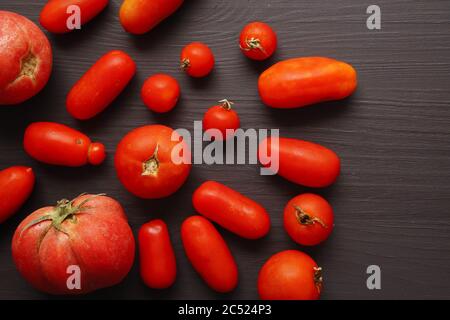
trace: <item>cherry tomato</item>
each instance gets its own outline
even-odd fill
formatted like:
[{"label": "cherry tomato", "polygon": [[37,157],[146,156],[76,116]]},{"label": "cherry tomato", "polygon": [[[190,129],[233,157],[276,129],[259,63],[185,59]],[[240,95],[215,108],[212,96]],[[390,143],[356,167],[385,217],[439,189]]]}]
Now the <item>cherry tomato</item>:
[{"label": "cherry tomato", "polygon": [[33,189],[35,181],[35,177],[32,168],[20,166],[14,166],[0,171],[0,223],[3,222],[19,210],[19,209],[29,197]]},{"label": "cherry tomato", "polygon": [[234,132],[227,135],[226,129],[237,130],[240,126],[240,120],[238,115],[236,111],[232,109],[233,103],[226,99],[220,101],[218,102],[222,104],[211,107],[204,115],[203,120],[203,128],[205,131],[211,129],[218,129],[221,133],[221,137],[214,136],[215,139],[221,140],[225,140],[234,137]]},{"label": "cherry tomato", "polygon": [[185,0],[124,0],[120,8],[119,18],[122,25],[125,30],[133,34],[144,34],[152,29],[162,21],[175,12],[182,4]]},{"label": "cherry tomato", "polygon": [[322,242],[328,238],[332,231],[334,226],[333,223],[334,221],[333,210],[329,203],[319,195],[307,193],[295,197],[288,202],[284,210],[284,226],[287,232],[292,239],[299,244],[309,246],[316,245]]},{"label": "cherry tomato", "polygon": [[197,188],[193,195],[193,203],[194,207],[199,213],[217,223],[226,229],[244,238],[253,239],[261,238],[267,234],[270,228],[270,219],[266,211],[261,205],[247,197],[224,185],[214,181],[207,181]]},{"label": "cherry tomato", "polygon": [[266,300],[318,300],[322,287],[322,270],[311,257],[304,253],[296,250],[287,250],[278,253],[269,258],[260,270],[258,278],[258,291],[261,299]]},{"label": "cherry tomato", "polygon": [[50,0],[43,8],[41,12],[39,21],[42,26],[50,32],[55,33],[66,33],[73,30],[67,27],[68,20],[73,13],[67,11],[71,5],[77,5],[80,9],[80,24],[82,25],[90,21],[102,11],[108,4],[109,0]]},{"label": "cherry tomato", "polygon": [[204,77],[208,75],[212,70],[214,66],[215,61],[214,56],[210,48],[204,44],[200,42],[194,42],[184,47],[181,53],[181,68],[189,75],[193,77]]},{"label": "cherry tomato", "polygon": [[259,146],[259,160],[264,167],[272,167],[272,160],[265,161],[263,155],[267,154],[274,158],[271,154],[278,154],[279,158],[279,163],[278,174],[289,181],[302,185],[310,187],[325,187],[331,185],[337,178],[340,172],[340,158],[331,150],[315,143],[289,138],[279,138],[279,143],[273,143],[270,137],[261,142]]},{"label": "cherry tomato", "polygon": [[234,259],[227,245],[221,235],[209,221],[200,216],[191,216],[184,221],[181,228],[181,234],[184,247],[187,256],[194,268],[208,285],[215,291],[223,293],[232,291],[237,286],[238,278],[238,270]]},{"label": "cherry tomato", "polygon": [[157,74],[150,77],[145,81],[143,86],[141,90],[141,97],[143,101],[149,109],[155,112],[162,113],[167,112],[173,109],[177,103],[180,95],[180,87],[176,79],[168,75],[162,74]]},{"label": "cherry tomato", "polygon": [[82,166],[88,163],[94,165],[98,165],[102,163],[106,156],[104,144],[98,143],[92,143],[89,137],[76,130],[61,124],[50,122],[37,122],[29,125],[25,131],[24,140],[24,149],[31,157],[37,160],[48,164],[75,167]]},{"label": "cherry tomato", "polygon": [[153,220],[141,226],[139,233],[140,270],[141,276],[145,284],[151,288],[160,289],[168,288],[174,283],[176,276],[176,261],[174,251],[171,243],[169,233],[166,224],[161,220]]},{"label": "cherry tomato", "polygon": [[[178,141],[181,137],[171,128],[161,125],[148,125],[137,128],[128,133],[120,142],[117,148],[115,159],[115,165],[117,174],[120,180],[127,190],[139,197],[147,199],[153,199],[166,197],[174,193],[183,185],[187,178],[191,169],[190,154],[184,140]],[[172,159],[172,152],[180,156],[179,162]],[[173,151],[176,147],[180,152]]]},{"label": "cherry tomato", "polygon": [[263,101],[267,106],[275,108],[296,108],[327,101],[344,99],[349,96],[355,91],[357,84],[357,77],[355,69],[350,65],[346,63],[332,59],[321,57],[305,57],[291,59],[279,62],[264,71],[259,78],[258,85],[259,93]]},{"label": "cherry tomato", "polygon": [[270,26],[262,22],[253,22],[246,25],[241,32],[239,42],[241,50],[245,55],[251,59],[256,60],[264,60],[272,56],[276,49],[277,45],[277,35]]},{"label": "cherry tomato", "polygon": [[92,118],[104,110],[123,90],[135,74],[136,66],[132,58],[122,51],[117,50],[113,50],[103,56],[84,74],[72,88],[67,97],[66,104],[67,110],[75,119],[84,120]]}]

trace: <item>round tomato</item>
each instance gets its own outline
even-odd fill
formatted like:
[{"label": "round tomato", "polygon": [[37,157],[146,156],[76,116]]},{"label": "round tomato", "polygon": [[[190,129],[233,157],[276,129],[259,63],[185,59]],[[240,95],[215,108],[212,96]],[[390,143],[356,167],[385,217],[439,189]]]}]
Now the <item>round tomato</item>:
[{"label": "round tomato", "polygon": [[278,253],[269,258],[260,270],[258,278],[258,290],[260,298],[264,300],[318,300],[322,287],[322,269],[318,267],[314,260],[305,253],[295,250],[287,250]]},{"label": "round tomato", "polygon": [[241,32],[239,42],[241,50],[245,55],[251,59],[256,60],[264,60],[272,56],[276,49],[277,45],[277,35],[270,26],[262,22],[253,22],[246,25]]},{"label": "round tomato", "polygon": [[210,48],[204,44],[200,42],[194,42],[184,47],[181,53],[181,68],[189,75],[193,77],[204,77],[208,75],[212,70],[214,66],[215,61],[214,56]]},{"label": "round tomato", "polygon": [[210,221],[200,216],[191,216],[184,221],[181,228],[181,235],[184,248],[187,256],[194,268],[208,285],[215,291],[223,293],[232,291],[237,286],[238,280],[238,270],[234,259],[226,243],[220,234]]},{"label": "round tomato", "polygon": [[146,106],[151,110],[155,112],[162,113],[167,112],[173,109],[177,103],[180,95],[180,87],[176,79],[168,75],[162,74],[157,74],[150,77],[145,81],[143,86],[141,90],[141,97]]},{"label": "round tomato", "polygon": [[113,199],[102,195],[92,195],[86,194],[78,197],[71,201],[64,199],[58,202],[56,206],[38,209],[23,220],[15,231],[12,242],[12,253],[15,264],[23,277],[39,290],[52,294],[83,294],[114,285],[122,281],[132,267],[135,253],[135,244],[133,234],[121,205]]},{"label": "round tomato", "polygon": [[145,284],[151,288],[160,289],[168,288],[174,283],[176,276],[176,261],[167,226],[162,220],[153,220],[141,226],[139,233],[140,270],[141,276]]},{"label": "round tomato", "polygon": [[284,227],[291,238],[296,242],[302,245],[312,246],[320,243],[327,239],[331,233],[334,227],[333,223],[334,221],[333,210],[329,203],[325,199],[318,195],[307,193],[295,197],[288,202],[284,210]]},{"label": "round tomato", "polygon": [[[120,142],[117,148],[115,159],[115,166],[119,179],[122,183],[130,192],[139,197],[149,199],[153,199],[166,197],[177,191],[187,179],[191,168],[190,153],[185,142],[181,138],[173,129],[162,125],[149,125],[137,128],[128,133]],[[177,156],[177,160],[172,158]]]},{"label": "round tomato", "polygon": [[0,171],[0,223],[2,223],[17,211],[29,197],[33,189],[35,181],[35,177],[32,168],[20,166],[14,166]]},{"label": "round tomato", "polygon": [[[218,140],[224,140],[234,137],[234,131],[240,127],[240,120],[238,115],[236,111],[232,109],[233,103],[225,99],[220,101],[219,100],[220,105],[213,106],[204,114],[203,121],[203,129],[206,131],[211,129],[215,129],[220,130],[221,136],[219,136],[212,134],[213,137]],[[231,134],[227,134],[227,129],[233,130]]]}]

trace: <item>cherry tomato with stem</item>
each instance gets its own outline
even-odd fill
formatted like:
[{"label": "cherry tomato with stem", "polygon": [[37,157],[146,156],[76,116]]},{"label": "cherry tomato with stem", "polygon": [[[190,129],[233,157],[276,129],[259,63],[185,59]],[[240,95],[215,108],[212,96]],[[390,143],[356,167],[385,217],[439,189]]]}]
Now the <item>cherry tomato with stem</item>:
[{"label": "cherry tomato with stem", "polygon": [[[234,137],[234,131],[240,127],[240,119],[236,111],[231,108],[234,103],[226,99],[224,99],[219,101],[220,105],[216,105],[207,110],[203,118],[203,129],[206,131],[211,129],[215,129],[220,130],[221,136],[212,135],[214,139],[221,140],[226,140],[230,138]],[[227,130],[234,130],[227,135]]]},{"label": "cherry tomato with stem", "polygon": [[180,87],[176,79],[168,75],[164,74],[155,74],[147,79],[144,83],[141,92],[141,97],[146,106],[151,110],[158,113],[162,113],[167,112],[173,109],[177,103],[180,95]]},{"label": "cherry tomato with stem", "polygon": [[210,48],[206,45],[200,42],[194,42],[184,47],[181,53],[180,64],[181,69],[185,71],[189,75],[196,78],[203,77],[207,76],[212,70],[214,66],[215,62],[214,55]]},{"label": "cherry tomato with stem", "polygon": [[277,35],[269,25],[265,23],[261,22],[253,22],[246,25],[241,32],[239,42],[240,48],[243,53],[249,58],[255,60],[263,60],[267,59],[272,56],[276,49],[277,45]]}]

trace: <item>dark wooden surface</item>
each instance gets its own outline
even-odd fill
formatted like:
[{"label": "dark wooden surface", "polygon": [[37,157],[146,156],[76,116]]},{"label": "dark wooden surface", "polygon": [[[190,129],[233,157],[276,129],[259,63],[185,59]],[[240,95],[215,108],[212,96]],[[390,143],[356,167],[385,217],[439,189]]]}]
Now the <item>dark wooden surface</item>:
[{"label": "dark wooden surface", "polygon": [[[0,108],[0,168],[20,164],[32,166],[37,174],[37,185],[29,201],[14,217],[0,227],[0,299],[22,299],[51,298],[32,289],[18,274],[11,259],[10,242],[15,227],[31,211],[65,197],[72,197],[83,192],[105,192],[123,203],[135,233],[141,224],[158,216],[168,221],[178,260],[178,279],[171,289],[163,291],[150,290],[143,285],[139,277],[137,262],[123,284],[86,296],[90,298],[190,299],[257,298],[256,281],[259,268],[270,255],[283,249],[300,249],[310,253],[325,270],[325,287],[322,299],[450,298],[450,2],[446,0],[422,0],[418,1],[380,0],[375,2],[382,8],[382,31],[371,31],[366,28],[366,9],[373,1],[339,0],[296,1],[288,0],[188,0],[178,12],[150,33],[137,37],[122,32],[117,16],[119,1],[115,0],[99,17],[76,33],[60,36],[49,35],[54,51],[54,69],[50,82],[40,95],[20,106]],[[330,188],[314,191],[326,197],[335,208],[336,228],[328,242],[314,248],[303,248],[291,242],[282,227],[282,208],[291,197],[309,190],[289,183],[278,177],[259,177],[257,165],[233,166],[214,166],[196,165],[184,187],[172,197],[156,201],[142,201],[129,194],[117,181],[113,164],[114,149],[121,137],[131,129],[145,124],[160,123],[176,128],[192,129],[194,120],[200,120],[204,111],[216,101],[224,98],[234,100],[244,128],[281,128],[281,135],[315,141],[333,149],[341,155],[343,168],[339,181]],[[233,187],[263,204],[270,211],[273,227],[268,237],[258,241],[243,240],[221,229],[239,265],[240,275],[239,287],[231,294],[219,295],[206,288],[185,257],[179,235],[181,221],[194,213],[191,203],[192,191],[205,179],[214,179]],[[329,103],[292,111],[272,110],[262,105],[257,94],[256,81],[259,73],[272,63],[281,59],[309,55],[329,56],[352,63],[359,73],[359,89],[352,98],[338,103]],[[67,114],[64,103],[66,95],[71,86],[97,58],[110,49],[124,49],[137,61],[138,74],[120,97],[100,116],[88,122],[77,122]],[[24,129],[29,123],[40,120],[57,121],[82,130],[93,138],[106,144],[109,156],[104,166],[74,169],[50,167],[33,161],[24,153],[21,143]],[[182,86],[183,97],[176,109],[167,115],[152,115],[139,99],[139,90],[144,78],[156,72],[166,72],[175,76]],[[244,23],[260,19],[271,24],[279,35],[279,50],[270,62],[254,63],[243,57],[236,44],[238,34]],[[181,47],[195,39],[211,46],[216,55],[217,65],[209,79],[191,80],[177,69]],[[18,12],[37,22],[44,0],[0,0],[0,9]],[[366,267],[372,264],[380,265],[382,272],[382,290],[370,292],[366,287]]]}]

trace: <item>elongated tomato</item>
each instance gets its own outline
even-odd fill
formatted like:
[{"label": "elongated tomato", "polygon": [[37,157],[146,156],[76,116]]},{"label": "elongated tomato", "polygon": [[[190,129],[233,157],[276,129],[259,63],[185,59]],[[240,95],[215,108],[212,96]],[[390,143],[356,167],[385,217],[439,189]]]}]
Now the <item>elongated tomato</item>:
[{"label": "elongated tomato", "polygon": [[37,160],[48,164],[75,167],[82,166],[88,163],[95,165],[102,163],[105,158],[105,148],[103,144],[99,143],[92,143],[89,137],[76,130],[61,124],[50,122],[37,122],[29,125],[25,132],[24,139],[24,149],[30,156]]},{"label": "elongated tomato", "polygon": [[123,90],[135,74],[136,66],[132,58],[122,51],[117,50],[113,50],[103,56],[88,70],[72,88],[67,97],[66,103],[67,111],[75,118],[81,120],[89,119],[95,116],[104,110]]},{"label": "elongated tomato", "polygon": [[159,289],[168,288],[174,283],[176,276],[176,261],[174,251],[171,243],[169,233],[166,224],[161,220],[154,220],[145,224],[140,228],[139,235],[140,265],[140,270],[141,276],[145,284],[151,288]]},{"label": "elongated tomato", "polygon": [[[40,13],[39,23],[48,31],[54,33],[66,33],[74,30],[68,28],[68,23],[76,22],[77,20],[75,15],[79,14],[79,19],[80,25],[87,23],[100,13],[107,5],[109,1],[107,0],[49,0]],[[80,9],[75,9],[70,6],[76,6]]]},{"label": "elongated tomato", "polygon": [[261,205],[238,192],[224,185],[214,181],[207,181],[200,186],[193,194],[193,203],[194,207],[199,213],[239,236],[250,239],[255,239],[260,238],[266,235],[270,228],[270,219],[266,211]]},{"label": "elongated tomato", "polygon": [[[278,174],[289,181],[302,185],[310,187],[325,187],[331,185],[337,178],[340,172],[340,158],[331,150],[318,144],[301,140],[288,138],[279,138],[279,144],[271,143],[272,139],[270,137],[260,142],[258,155],[259,160],[264,167],[273,168],[278,168]],[[276,158],[273,153],[278,154],[279,162],[278,166],[271,164],[272,160],[266,161],[263,156],[267,154],[271,156],[267,158]]]},{"label": "elongated tomato", "polygon": [[275,108],[294,108],[301,107],[321,102],[335,100],[339,100],[347,97],[355,91],[357,84],[357,77],[355,69],[349,64],[329,58],[319,57],[307,57],[286,60],[277,63],[269,68],[260,75],[258,85],[259,93],[264,103],[269,106]]},{"label": "elongated tomato", "polygon": [[21,166],[13,166],[0,171],[0,223],[2,223],[17,211],[29,197],[33,189],[35,181],[35,176],[32,169],[33,168]]},{"label": "elongated tomato", "polygon": [[187,256],[194,268],[208,285],[215,291],[223,293],[232,291],[237,286],[238,278],[238,272],[236,263],[227,245],[222,237],[211,222],[200,216],[191,216],[184,221],[181,228],[181,234],[184,247]]},{"label": "elongated tomato", "polygon": [[182,4],[185,0],[124,0],[121,6],[119,16],[121,24],[126,31],[135,34],[142,34],[148,32],[165,19],[176,11]]}]

